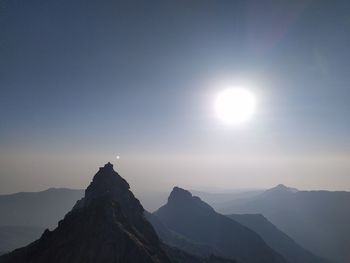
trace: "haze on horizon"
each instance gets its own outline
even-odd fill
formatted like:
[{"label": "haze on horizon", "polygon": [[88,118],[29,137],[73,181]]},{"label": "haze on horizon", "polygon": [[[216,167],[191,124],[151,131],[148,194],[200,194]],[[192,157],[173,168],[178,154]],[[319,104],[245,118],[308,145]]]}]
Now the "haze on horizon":
[{"label": "haze on horizon", "polygon": [[[171,1],[45,1],[0,1],[0,116],[0,194],[22,191],[37,191],[52,187],[85,188],[98,167],[109,161],[114,163],[117,171],[139,192],[168,190],[176,185],[192,189],[207,189],[268,188],[281,183],[301,189],[350,190],[350,102],[349,76],[350,61],[349,2],[345,1],[269,1]],[[225,125],[214,114],[214,99],[222,89],[222,83],[244,83],[257,97],[257,110],[250,121],[239,126]]]}]

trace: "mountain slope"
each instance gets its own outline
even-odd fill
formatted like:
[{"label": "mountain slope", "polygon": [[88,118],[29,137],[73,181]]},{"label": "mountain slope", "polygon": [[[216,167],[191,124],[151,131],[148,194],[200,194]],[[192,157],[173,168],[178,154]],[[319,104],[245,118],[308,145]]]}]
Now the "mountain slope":
[{"label": "mountain slope", "polygon": [[256,197],[232,201],[221,206],[217,206],[218,211],[226,214],[239,213],[256,213],[263,214],[266,218],[303,247],[315,254],[332,261],[345,263],[350,262],[350,252],[349,248],[350,240],[350,228],[347,226],[350,221],[350,192],[309,191],[290,191],[289,188],[280,186],[268,190]]},{"label": "mountain slope", "polygon": [[145,211],[145,215],[148,221],[151,223],[160,239],[166,244],[172,247],[175,247],[184,251],[188,253],[202,257],[208,257],[214,255],[220,254],[221,253],[208,245],[203,244],[190,240],[184,236],[168,228],[156,215],[146,212]]},{"label": "mountain slope", "polygon": [[326,261],[314,255],[310,252],[303,248],[299,245],[292,239],[276,227],[263,216],[259,214],[234,214],[232,215],[228,215],[228,217],[236,221],[258,233],[269,246],[279,253],[286,259],[290,262],[297,262],[320,263],[325,263]]},{"label": "mountain slope", "polygon": [[233,258],[245,263],[286,262],[280,255],[267,246],[261,238],[256,233],[244,226],[230,219],[223,215],[217,213],[207,204],[202,201],[197,197],[192,196],[190,192],[177,187],[175,187],[169,196],[167,204],[160,208],[154,213],[167,227],[194,242],[207,245],[220,252],[222,256]]}]

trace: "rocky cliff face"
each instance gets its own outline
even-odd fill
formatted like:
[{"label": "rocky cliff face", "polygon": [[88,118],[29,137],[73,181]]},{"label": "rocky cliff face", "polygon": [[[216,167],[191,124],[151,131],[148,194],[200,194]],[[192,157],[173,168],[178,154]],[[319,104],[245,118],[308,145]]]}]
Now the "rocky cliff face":
[{"label": "rocky cliff face", "polygon": [[25,262],[38,263],[45,262],[58,263],[69,262],[80,263],[98,262],[103,263],[128,262],[132,263],[141,262],[172,262],[162,248],[161,243],[152,227],[144,217],[142,206],[129,189],[129,184],[113,170],[113,165],[109,163],[100,169],[85,192],[85,197],[78,202],[53,231],[46,230],[40,239],[27,246],[0,257],[0,262],[14,262],[18,263]]}]

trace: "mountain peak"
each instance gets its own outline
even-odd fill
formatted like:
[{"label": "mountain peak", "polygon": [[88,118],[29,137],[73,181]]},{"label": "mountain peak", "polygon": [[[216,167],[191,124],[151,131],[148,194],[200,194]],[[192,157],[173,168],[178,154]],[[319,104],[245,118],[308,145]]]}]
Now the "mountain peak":
[{"label": "mountain peak", "polygon": [[133,215],[137,215],[143,213],[143,208],[138,199],[135,198],[133,194],[130,190],[130,187],[126,180],[121,177],[114,169],[112,164],[109,162],[102,167],[100,167],[98,171],[94,176],[92,181],[85,191],[85,197],[77,202],[77,203],[73,209],[89,206],[94,200],[103,198],[117,202],[122,208],[124,213],[128,216],[133,217]]},{"label": "mountain peak", "polygon": [[278,185],[272,188],[265,191],[265,193],[293,193],[298,192],[298,189],[285,186],[284,184],[278,184]]},{"label": "mountain peak", "polygon": [[193,209],[204,209],[212,211],[214,211],[214,209],[210,206],[204,202],[198,197],[197,196],[193,196],[190,191],[183,189],[179,187],[175,186],[169,196],[167,204],[164,206],[169,206],[175,208],[192,210]]},{"label": "mountain peak", "polygon": [[114,165],[109,162],[107,163],[102,167],[100,167],[100,170],[113,170],[114,171],[113,166]]},{"label": "mountain peak", "polygon": [[130,187],[128,183],[113,169],[113,165],[109,162],[102,167],[100,167],[98,171],[93,178],[93,180],[86,190],[85,197],[88,198],[93,198],[99,195],[104,195],[108,193],[112,193],[116,191],[128,191]]},{"label": "mountain peak", "polygon": [[278,189],[282,189],[286,190],[289,188],[283,184],[279,184],[274,188]]},{"label": "mountain peak", "polygon": [[181,203],[185,201],[191,200],[192,198],[192,194],[188,191],[184,189],[180,188],[176,186],[175,186],[172,191],[168,198],[168,202],[171,203],[175,202],[177,203]]}]

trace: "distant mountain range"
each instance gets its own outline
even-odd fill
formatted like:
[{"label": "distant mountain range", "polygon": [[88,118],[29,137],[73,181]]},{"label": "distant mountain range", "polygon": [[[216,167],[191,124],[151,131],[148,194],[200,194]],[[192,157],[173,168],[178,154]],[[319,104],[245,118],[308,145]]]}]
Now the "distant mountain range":
[{"label": "distant mountain range", "polygon": [[302,247],[298,244],[291,238],[280,230],[269,221],[261,214],[233,214],[228,216],[234,220],[251,229],[261,236],[266,243],[272,248],[283,256],[290,262],[299,262],[316,263],[327,262],[327,261],[316,256]]},{"label": "distant mountain range", "polygon": [[295,240],[298,244],[316,254],[335,262],[340,262],[345,263],[350,262],[350,230],[349,226],[350,218],[350,192],[312,191],[301,191],[281,185],[268,190],[256,196],[246,198],[242,198],[224,202],[214,206],[218,211],[225,214],[233,214],[258,213],[263,215],[281,230]]},{"label": "distant mountain range", "polygon": [[[240,239],[239,233],[244,230],[237,231],[237,228],[244,226],[257,233],[267,245],[284,257],[289,262],[299,262],[318,263],[326,261],[314,255],[300,246],[261,215],[256,214],[252,215],[234,215],[230,216],[233,220],[228,220],[221,215],[217,213],[207,204],[202,201],[197,197],[191,195],[188,191],[178,188],[174,188],[173,192],[170,194],[168,203],[153,214],[153,218],[149,219],[160,237],[166,243],[187,250],[189,247],[191,253],[214,253],[227,256],[237,251],[229,246],[235,244],[235,239]],[[263,262],[273,262],[273,260],[264,258]],[[235,256],[247,262],[247,259],[242,259],[243,256]],[[245,251],[239,250],[243,254]],[[227,251],[222,250],[226,247]],[[197,221],[199,223],[192,223]],[[256,257],[257,252],[254,253]]]},{"label": "distant mountain range", "polygon": [[[255,234],[260,236],[264,244],[273,249],[273,253],[280,254],[287,262],[305,262],[312,263],[325,261],[314,255],[319,255],[330,260],[327,262],[349,262],[348,246],[350,233],[347,224],[349,216],[350,192],[302,191],[282,185],[276,187],[265,191],[255,190],[246,192],[218,193],[194,192],[209,201],[217,211],[228,215],[233,222],[248,229]],[[0,254],[25,245],[37,239],[45,228],[55,228],[59,220],[63,219],[65,214],[72,209],[77,200],[84,196],[84,190],[60,189],[51,188],[45,191],[33,193],[20,193],[9,195],[0,195]],[[184,226],[180,226],[180,216],[188,216],[190,221],[196,218],[201,223],[224,220],[221,215],[217,213],[207,204],[190,194],[190,198],[180,202],[176,202],[178,207],[174,208],[169,202],[155,213],[144,212],[147,219],[152,225],[160,238],[168,247],[161,246],[167,253],[180,255],[193,256],[198,260],[209,260],[210,255],[226,256],[226,254],[221,251],[222,247],[211,240],[206,240],[192,233],[198,224],[193,223],[194,227],[189,234]],[[203,231],[209,231],[211,226],[207,224]],[[170,225],[173,219],[178,225]],[[192,213],[200,211],[200,216]],[[210,260],[222,260],[217,257]],[[178,192],[175,199],[179,199]],[[227,231],[222,231],[223,236]],[[176,191],[169,198],[174,195]]]},{"label": "distant mountain range", "polygon": [[52,228],[56,226],[58,221],[63,218],[66,213],[72,208],[76,201],[84,195],[84,190],[77,190],[61,188],[51,188],[47,190],[39,192],[22,192],[14,194],[4,195],[0,195],[0,210],[1,214],[0,219],[0,226],[26,226],[44,228]]},{"label": "distant mountain range", "polygon": [[193,255],[181,250],[167,246],[161,242],[152,226],[145,217],[143,207],[130,190],[127,182],[114,171],[112,164],[108,163],[97,172],[87,189],[83,198],[76,202],[72,210],[58,223],[58,227],[51,231],[47,229],[39,239],[25,247],[19,248],[7,254],[0,256],[0,263],[23,263],[27,262],[36,263],[71,263],[76,262],[93,263],[97,262],[102,263],[166,263],[170,262],[177,263],[214,263],[218,262],[227,263],[234,263],[234,260],[226,259],[212,255],[206,258]]}]

